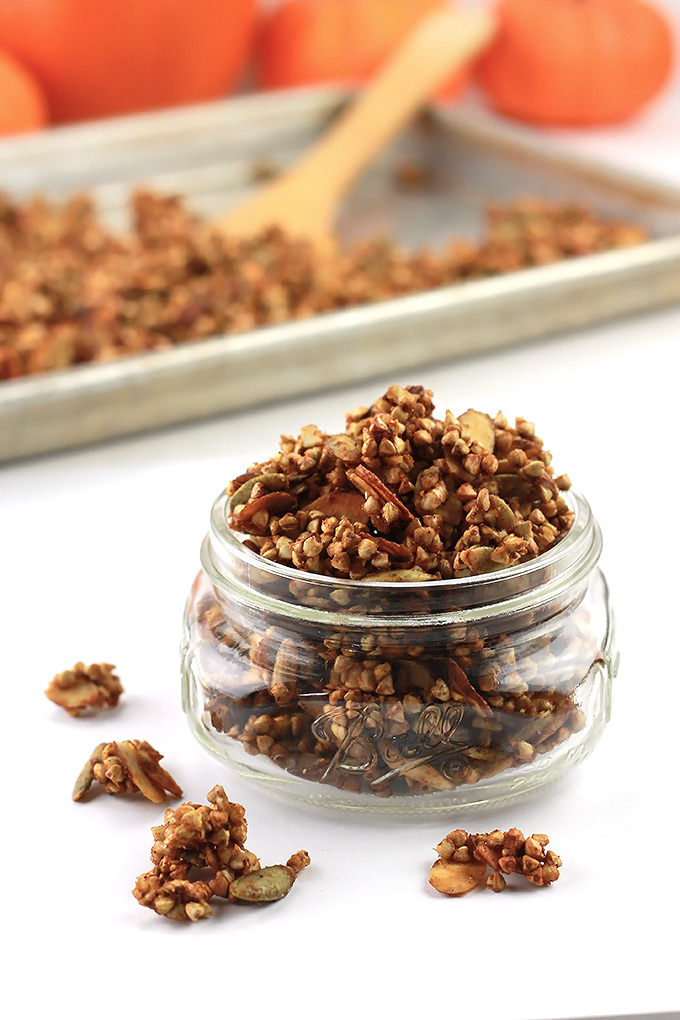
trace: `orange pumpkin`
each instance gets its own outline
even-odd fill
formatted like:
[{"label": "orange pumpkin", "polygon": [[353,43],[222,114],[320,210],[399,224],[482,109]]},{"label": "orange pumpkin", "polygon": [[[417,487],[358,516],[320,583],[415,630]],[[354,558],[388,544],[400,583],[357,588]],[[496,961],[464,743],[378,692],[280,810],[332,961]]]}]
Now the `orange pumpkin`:
[{"label": "orange pumpkin", "polygon": [[[429,12],[447,5],[447,0],[285,0],[264,18],[257,45],[257,81],[261,88],[270,89],[302,86],[320,83],[359,83],[371,76],[420,18]],[[441,92],[449,97],[461,91],[465,80],[465,74],[456,74]]]},{"label": "orange pumpkin", "polygon": [[663,16],[643,0],[502,0],[498,6],[499,31],[478,64],[479,81],[491,104],[504,114],[533,123],[569,126],[595,125],[624,120],[634,115],[660,91],[670,72],[673,58],[673,32]]},{"label": "orange pumpkin", "polygon": [[236,84],[249,54],[255,22],[257,0],[200,0],[196,5],[188,0],[0,0],[0,46],[6,47],[34,73],[45,90],[53,120],[68,121],[206,100],[223,94]]},{"label": "orange pumpkin", "polygon": [[26,69],[7,53],[0,53],[0,136],[35,130],[44,126],[47,122],[47,105],[39,85]]}]

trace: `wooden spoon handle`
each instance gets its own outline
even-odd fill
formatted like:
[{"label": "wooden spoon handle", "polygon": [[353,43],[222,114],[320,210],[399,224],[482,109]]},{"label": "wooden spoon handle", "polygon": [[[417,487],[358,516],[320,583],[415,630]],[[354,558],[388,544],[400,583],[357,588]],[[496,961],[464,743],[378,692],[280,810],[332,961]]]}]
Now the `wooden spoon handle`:
[{"label": "wooden spoon handle", "polygon": [[306,175],[311,187],[322,190],[327,201],[336,203],[358,175],[405,125],[445,79],[479,52],[494,30],[493,18],[486,12],[468,9],[448,9],[428,16],[416,27],[366,89],[319,142],[312,147],[295,168],[296,175]]},{"label": "wooden spoon handle", "polygon": [[493,31],[493,19],[481,11],[445,9],[426,17],[407,38],[383,69],[332,127],[329,132],[306,153],[299,162],[270,185],[218,219],[214,227],[231,236],[250,236],[275,223],[292,235],[314,240],[319,246],[332,246],[332,231],[339,201],[357,176],[406,123],[446,77],[472,57],[482,47]]}]

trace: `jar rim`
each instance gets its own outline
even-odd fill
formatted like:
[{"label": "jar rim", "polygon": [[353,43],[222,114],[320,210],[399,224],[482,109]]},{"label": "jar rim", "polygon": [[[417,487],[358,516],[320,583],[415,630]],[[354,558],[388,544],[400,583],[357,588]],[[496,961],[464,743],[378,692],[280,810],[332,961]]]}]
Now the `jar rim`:
[{"label": "jar rim", "polygon": [[[513,567],[467,577],[399,582],[389,581],[353,580],[308,572],[263,558],[248,548],[228,524],[229,496],[224,492],[215,500],[211,513],[211,530],[203,544],[201,557],[204,570],[217,587],[226,588],[241,601],[284,615],[299,615],[328,624],[335,617],[345,625],[376,623],[376,616],[344,612],[340,608],[320,609],[301,604],[294,596],[275,597],[266,592],[262,584],[253,583],[256,577],[288,586],[292,582],[300,583],[327,595],[338,591],[362,599],[369,592],[377,596],[392,596],[396,605],[426,592],[432,601],[432,612],[427,614],[428,623],[441,616],[449,622],[464,621],[517,611],[540,603],[573,585],[592,571],[598,561],[602,546],[601,533],[588,502],[580,493],[570,490],[562,494],[575,516],[571,527],[565,536],[547,551],[530,560]],[[424,616],[412,617],[398,613],[380,613],[380,622],[386,625],[420,625]]]}]

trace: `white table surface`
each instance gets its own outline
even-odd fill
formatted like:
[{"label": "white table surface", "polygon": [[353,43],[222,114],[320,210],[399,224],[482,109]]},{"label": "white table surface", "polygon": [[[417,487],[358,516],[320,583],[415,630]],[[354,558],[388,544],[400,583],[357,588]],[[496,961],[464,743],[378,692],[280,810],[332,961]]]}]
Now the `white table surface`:
[{"label": "white table surface", "polygon": [[[678,658],[677,530],[679,490],[676,467],[680,308],[676,308],[498,353],[382,380],[249,413],[0,469],[0,632],[3,638],[4,750],[2,805],[7,878],[3,892],[3,925],[12,946],[6,995],[15,995],[15,1017],[32,1016],[43,1010],[72,1017],[333,1016],[475,1017],[514,1020],[670,1011],[680,1007],[677,973],[678,736],[675,729]],[[212,498],[233,474],[275,447],[277,436],[311,422],[337,430],[345,410],[379,395],[390,382],[423,383],[434,389],[439,410],[473,407],[533,418],[557,465],[589,497],[605,535],[605,565],[616,602],[621,660],[611,723],[593,755],[560,783],[532,798],[493,810],[405,821],[367,815],[316,811],[273,799],[210,758],[191,737],[180,707],[177,652],[183,603],[193,576]],[[70,802],[71,783],[99,740],[145,738],[159,748],[189,799],[201,800],[216,781],[247,807],[251,847],[269,864],[304,846],[314,860],[285,901],[261,910],[218,905],[213,918],[193,925],[170,922],[138,906],[130,892],[135,877],[149,867],[150,826],[159,822],[162,809],[135,798],[97,797],[87,804]],[[561,880],[547,891],[528,887],[449,900],[427,888],[435,842],[457,824],[475,831],[517,825],[526,832],[547,831],[565,863]],[[556,138],[561,143],[680,183],[680,94],[677,90],[643,120],[624,130]],[[41,693],[54,673],[78,660],[116,662],[127,693],[117,709],[93,719],[70,719]]]}]

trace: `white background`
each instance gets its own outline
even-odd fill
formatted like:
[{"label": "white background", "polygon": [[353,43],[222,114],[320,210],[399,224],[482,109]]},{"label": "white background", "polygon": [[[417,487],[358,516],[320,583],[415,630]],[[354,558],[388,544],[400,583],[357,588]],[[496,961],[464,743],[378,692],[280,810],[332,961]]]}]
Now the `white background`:
[{"label": "white background", "polygon": [[[678,845],[677,682],[678,353],[680,309],[674,309],[394,379],[390,373],[366,385],[232,417],[0,469],[0,613],[4,698],[2,817],[5,831],[4,927],[11,943],[6,991],[14,1000],[13,1017],[47,1013],[80,1018],[236,1016],[463,1016],[522,1020],[678,1009],[675,849]],[[183,603],[195,570],[211,501],[231,476],[274,448],[278,435],[313,421],[330,430],[340,429],[345,409],[371,400],[393,381],[433,387],[440,412],[475,407],[533,418],[562,469],[589,498],[604,531],[606,568],[617,610],[621,659],[611,724],[591,758],[549,791],[500,809],[407,822],[370,816],[320,812],[273,799],[208,757],[190,735],[180,708],[177,649]],[[92,749],[100,740],[145,738],[158,747],[189,799],[201,800],[216,781],[247,806],[251,847],[269,864],[304,846],[314,860],[285,901],[260,910],[217,904],[213,918],[193,925],[170,922],[140,908],[129,892],[136,876],[149,868],[150,826],[160,821],[161,809],[138,799],[99,796],[84,804],[70,802],[72,782]],[[499,897],[485,890],[451,901],[427,888],[435,842],[457,824],[475,831],[517,825],[527,832],[546,830],[565,863],[560,881],[550,889],[509,888]],[[556,137],[556,142],[680,183],[680,93],[677,86],[633,127]],[[70,719],[41,694],[53,674],[78,659],[115,661],[127,692],[117,709],[93,719]]]}]

